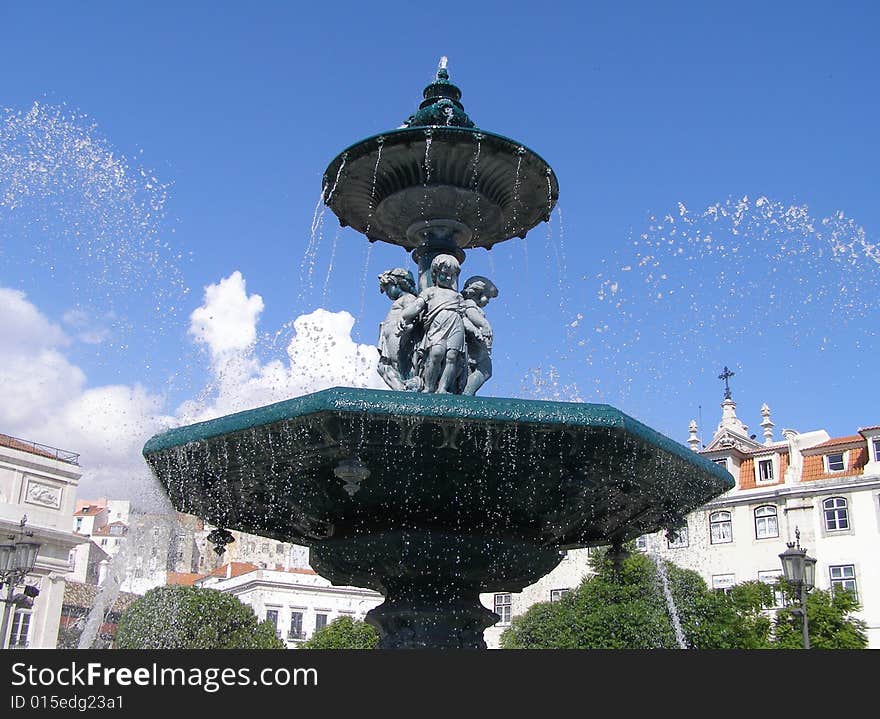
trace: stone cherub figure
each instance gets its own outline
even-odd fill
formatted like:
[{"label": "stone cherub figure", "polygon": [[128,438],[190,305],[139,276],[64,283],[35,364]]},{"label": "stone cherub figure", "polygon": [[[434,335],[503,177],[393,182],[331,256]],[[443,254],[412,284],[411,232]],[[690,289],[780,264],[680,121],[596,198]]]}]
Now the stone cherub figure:
[{"label": "stone cherub figure", "polygon": [[465,309],[464,320],[469,368],[469,373],[463,395],[474,395],[492,375],[492,365],[491,354],[493,338],[492,327],[486,318],[482,308],[486,307],[490,300],[498,296],[498,289],[491,280],[482,276],[473,276],[465,282],[461,293],[465,300]]},{"label": "stone cherub figure", "polygon": [[419,337],[416,328],[410,327],[403,332],[398,331],[402,312],[416,300],[415,283],[412,272],[403,268],[395,268],[384,272],[378,278],[380,291],[388,296],[392,303],[384,321],[379,325],[379,343],[378,347],[380,356],[378,368],[379,374],[390,388],[396,390],[418,389],[420,385],[419,377],[414,377],[413,357]]},{"label": "stone cherub figure", "polygon": [[433,285],[422,291],[416,299],[401,312],[398,330],[402,336],[418,319],[425,332],[417,352],[417,363],[421,370],[422,386],[421,391],[431,393],[461,393],[466,380],[467,362],[466,334],[464,322],[465,300],[456,288],[461,268],[456,257],[441,253],[432,260],[430,271]]}]

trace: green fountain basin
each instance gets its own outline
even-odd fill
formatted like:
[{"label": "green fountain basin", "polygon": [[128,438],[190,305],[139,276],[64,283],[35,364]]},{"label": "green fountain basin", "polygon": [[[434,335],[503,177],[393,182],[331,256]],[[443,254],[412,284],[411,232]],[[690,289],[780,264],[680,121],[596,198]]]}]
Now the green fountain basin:
[{"label": "green fountain basin", "polygon": [[[608,405],[437,395],[360,389],[336,388],[166,432],[150,439],[143,453],[178,511],[192,513],[221,526],[308,545],[381,531],[422,529],[496,537],[508,537],[546,547],[568,548],[603,544],[662,529],[734,485],[727,471]],[[370,476],[349,483],[336,474],[362,474],[365,468]]]},{"label": "green fountain basin", "polygon": [[684,515],[735,485],[727,471],[613,408],[603,405],[336,388],[165,432],[148,441],[143,454],[177,510],[194,514],[218,526],[310,546],[312,567],[334,583],[374,588],[386,595],[386,602],[367,617],[381,629],[384,647],[483,647],[482,629],[496,621],[493,614],[479,605],[480,592],[518,591],[547,573],[559,562],[561,549],[615,543],[676,524]]}]

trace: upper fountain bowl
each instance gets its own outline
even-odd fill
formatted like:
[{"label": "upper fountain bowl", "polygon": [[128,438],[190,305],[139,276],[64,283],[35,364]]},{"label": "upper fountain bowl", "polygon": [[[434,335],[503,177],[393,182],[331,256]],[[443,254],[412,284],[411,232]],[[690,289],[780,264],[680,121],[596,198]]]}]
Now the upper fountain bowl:
[{"label": "upper fountain bowl", "polygon": [[451,221],[465,225],[471,231],[464,248],[489,247],[513,237],[521,237],[542,221],[548,221],[559,196],[558,182],[552,169],[539,155],[514,140],[476,128],[460,104],[461,91],[449,81],[445,68],[441,67],[434,82],[425,89],[420,109],[399,128],[361,141],[344,150],[328,166],[324,174],[324,202],[334,211],[343,226],[351,226],[372,241],[380,240],[412,249],[420,245],[420,237],[407,230],[424,222]]}]

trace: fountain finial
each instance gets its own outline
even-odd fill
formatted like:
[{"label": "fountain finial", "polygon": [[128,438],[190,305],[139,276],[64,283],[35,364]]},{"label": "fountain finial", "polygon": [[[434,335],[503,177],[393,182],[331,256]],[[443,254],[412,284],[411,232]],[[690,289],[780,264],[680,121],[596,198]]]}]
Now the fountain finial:
[{"label": "fountain finial", "polygon": [[438,65],[435,80],[424,89],[422,101],[417,112],[409,117],[404,123],[404,127],[425,126],[446,126],[471,128],[476,127],[465,112],[461,101],[461,90],[449,81],[449,74],[447,69],[448,57],[442,56]]}]

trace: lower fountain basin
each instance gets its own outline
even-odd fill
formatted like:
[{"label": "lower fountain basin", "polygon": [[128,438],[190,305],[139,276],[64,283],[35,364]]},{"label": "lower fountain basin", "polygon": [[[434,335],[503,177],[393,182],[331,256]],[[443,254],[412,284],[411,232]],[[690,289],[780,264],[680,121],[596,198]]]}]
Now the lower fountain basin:
[{"label": "lower fountain basin", "polygon": [[[336,388],[166,432],[150,439],[143,453],[177,510],[193,514],[222,527],[311,546],[314,569],[335,583],[377,588],[388,600],[379,609],[408,605],[407,621],[382,616],[411,639],[390,638],[382,646],[479,646],[478,634],[493,621],[477,609],[479,592],[518,591],[550,571],[560,559],[560,549],[616,543],[676,524],[684,515],[735,485],[727,471],[610,406],[359,389]],[[469,640],[439,640],[427,607],[446,602],[456,616],[470,613],[468,626],[454,630]],[[415,606],[421,606],[422,629],[412,627]]]}]

